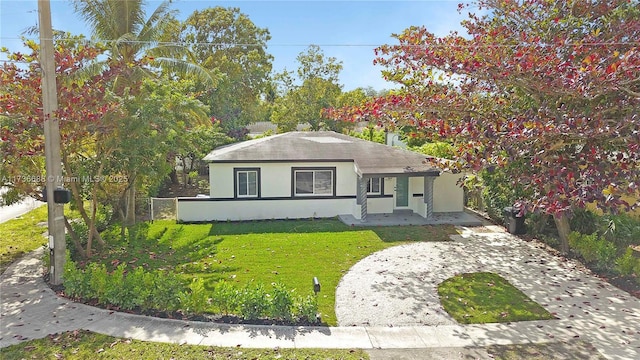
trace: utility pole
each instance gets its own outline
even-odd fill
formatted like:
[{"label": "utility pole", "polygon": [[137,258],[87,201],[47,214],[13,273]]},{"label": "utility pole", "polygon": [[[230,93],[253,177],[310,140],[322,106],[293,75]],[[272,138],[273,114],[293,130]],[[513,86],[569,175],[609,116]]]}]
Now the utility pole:
[{"label": "utility pole", "polygon": [[66,246],[63,204],[59,204],[54,201],[54,190],[62,187],[63,183],[61,164],[60,141],[59,123],[55,113],[58,107],[55,67],[56,69],[53,41],[53,33],[51,19],[50,0],[38,0],[40,43],[40,49],[39,60],[41,68],[42,80],[41,84],[43,105],[46,167],[46,193],[48,213],[48,221],[49,243],[51,257],[50,280],[51,284],[56,285],[62,284],[62,277],[66,253]]}]

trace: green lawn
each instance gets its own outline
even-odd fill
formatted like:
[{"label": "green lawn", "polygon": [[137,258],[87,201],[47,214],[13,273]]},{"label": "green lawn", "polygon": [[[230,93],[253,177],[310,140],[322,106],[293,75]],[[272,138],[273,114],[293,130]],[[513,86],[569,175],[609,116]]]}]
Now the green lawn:
[{"label": "green lawn", "polygon": [[[46,239],[43,235],[47,230],[46,221],[47,223],[47,206],[41,206],[19,217],[0,224],[0,273],[3,273],[10,264],[24,254],[32,251],[46,244]],[[41,222],[44,226],[40,227]]]},{"label": "green lawn", "polygon": [[554,319],[554,317],[541,306],[533,301],[499,275],[492,273],[481,272],[457,275],[442,282],[438,287],[438,293],[444,309],[457,321],[464,324],[493,323],[518,321]]},{"label": "green lawn", "polygon": [[96,359],[230,359],[305,359],[313,360],[336,359],[352,360],[369,359],[368,355],[362,350],[292,349],[263,349],[231,348],[146,342],[112,337],[82,330],[52,335],[42,339],[32,340],[19,344],[0,349],[0,356],[3,360],[22,359],[62,359],[73,360]]},{"label": "green lawn", "polygon": [[407,241],[446,241],[456,230],[451,226],[415,226],[367,228],[350,227],[335,219],[310,220],[285,220],[238,222],[225,222],[210,224],[178,224],[168,221],[158,221],[143,225],[134,240],[120,241],[116,232],[106,236],[112,246],[96,256],[111,269],[125,261],[130,267],[143,266],[147,269],[174,269],[188,280],[195,277],[204,278],[207,289],[212,289],[217,282],[225,280],[241,286],[253,281],[269,286],[273,283],[281,283],[302,295],[313,294],[313,276],[319,279],[322,289],[317,298],[323,322],[329,325],[336,325],[334,309],[335,299],[335,289],[344,273],[359,260],[376,251]]}]

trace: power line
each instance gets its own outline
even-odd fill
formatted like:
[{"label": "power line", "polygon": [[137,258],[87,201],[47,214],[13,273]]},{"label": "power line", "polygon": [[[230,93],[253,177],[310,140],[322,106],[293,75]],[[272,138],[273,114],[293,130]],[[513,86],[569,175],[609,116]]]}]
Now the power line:
[{"label": "power line", "polygon": [[[80,42],[91,44],[108,44],[112,43],[129,44],[143,44],[173,46],[202,46],[225,47],[306,47],[313,45],[324,47],[370,47],[393,46],[424,48],[452,47],[461,48],[500,47],[512,48],[538,46],[545,48],[549,47],[558,48],[558,44],[544,43],[502,44],[468,44],[462,45],[440,44],[397,44],[345,43],[329,43],[325,44],[309,43],[292,43],[288,44],[284,43],[269,44],[249,43],[215,42],[155,41],[129,40],[96,40],[84,39],[62,38],[54,38],[53,41]],[[591,46],[597,47],[602,46],[640,46],[640,41],[603,41],[601,42],[573,42],[560,45],[560,47]],[[11,40],[23,40],[23,38],[9,37],[0,37],[0,39]],[[36,39],[25,39],[34,41]]]}]

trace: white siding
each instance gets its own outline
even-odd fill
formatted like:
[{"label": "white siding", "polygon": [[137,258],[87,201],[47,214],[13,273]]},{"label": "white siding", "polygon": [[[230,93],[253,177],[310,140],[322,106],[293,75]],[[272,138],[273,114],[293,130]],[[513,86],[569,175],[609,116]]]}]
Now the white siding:
[{"label": "white siding", "polygon": [[196,201],[178,201],[178,208],[177,215],[178,221],[194,222],[203,221],[251,220],[264,219],[292,219],[318,217],[333,217],[338,215],[351,213],[355,199],[318,199],[296,200],[248,200],[216,201],[203,199]]},{"label": "white siding", "polygon": [[209,164],[210,190],[210,196],[213,198],[234,198],[234,191],[233,167],[239,167],[238,164]]},{"label": "white siding", "polygon": [[[441,172],[441,176],[435,177],[433,191],[433,212],[457,212],[464,211],[464,195],[463,188],[458,185],[458,180],[465,174],[454,174],[446,172]],[[410,208],[415,212],[424,216],[426,210],[424,200],[424,177],[413,177],[409,179],[409,195],[410,199],[409,204]],[[414,197],[413,194],[423,194],[423,196],[418,197]],[[395,181],[390,188],[392,194]]]},{"label": "white siding", "polygon": [[444,172],[442,172],[440,176],[435,179],[434,184],[434,212],[459,212],[464,211],[464,195],[463,188],[458,184],[458,180],[464,176],[464,174],[455,174]]},{"label": "white siding", "polygon": [[234,168],[259,168],[261,180],[260,183],[262,198],[279,197],[291,197],[291,169],[294,167],[307,167],[311,168],[326,167],[335,167],[336,196],[355,196],[356,192],[357,176],[352,162],[340,162],[336,163],[322,162],[310,162],[306,163],[244,163],[240,164],[224,163],[210,163],[210,196],[217,199],[234,198]]},{"label": "white siding", "polygon": [[394,199],[390,197],[386,198],[368,198],[367,203],[367,209],[368,214],[389,213],[393,212],[393,203]]},{"label": "white siding", "polygon": [[[350,214],[360,219],[360,206],[356,205],[357,177],[353,162],[309,162],[305,163],[210,163],[211,199],[183,199],[178,201],[178,220],[187,222],[198,221],[213,221],[329,217],[345,214]],[[325,199],[291,199],[291,168],[314,168],[335,167],[336,198],[329,197]],[[463,189],[456,183],[462,175],[443,172],[434,182],[434,204],[433,212],[454,212],[463,211]],[[260,168],[260,191],[261,199],[234,199],[234,168]],[[369,214],[392,213],[395,206],[395,177],[386,177],[384,181],[384,194],[390,197],[368,198],[367,207]],[[412,196],[424,192],[424,177],[410,177],[409,182],[409,208],[421,216],[426,216],[426,207],[423,196]]]}]

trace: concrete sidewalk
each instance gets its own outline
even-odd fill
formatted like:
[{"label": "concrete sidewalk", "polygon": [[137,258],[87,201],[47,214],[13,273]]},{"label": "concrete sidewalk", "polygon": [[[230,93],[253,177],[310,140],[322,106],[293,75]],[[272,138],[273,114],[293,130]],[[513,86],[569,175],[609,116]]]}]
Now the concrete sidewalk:
[{"label": "concrete sidewalk", "polygon": [[[110,311],[79,304],[57,296],[44,282],[41,275],[42,249],[29,254],[14,264],[0,277],[0,347],[65,331],[83,329],[112,336],[150,341],[217,346],[236,346],[256,348],[351,348],[374,349],[403,349],[404,358],[419,358],[412,355],[411,349],[423,349],[437,353],[504,344],[522,344],[580,340],[593,344],[601,354],[610,359],[640,359],[640,301],[626,293],[603,284],[591,289],[594,294],[601,293],[604,298],[603,308],[594,309],[594,316],[566,317],[559,320],[524,322],[505,324],[384,327],[306,327],[231,325],[155,318]],[[373,358],[386,358],[383,353],[373,351]],[[584,302],[593,301],[593,295],[586,293]],[[597,313],[603,309],[603,316]]]}]

